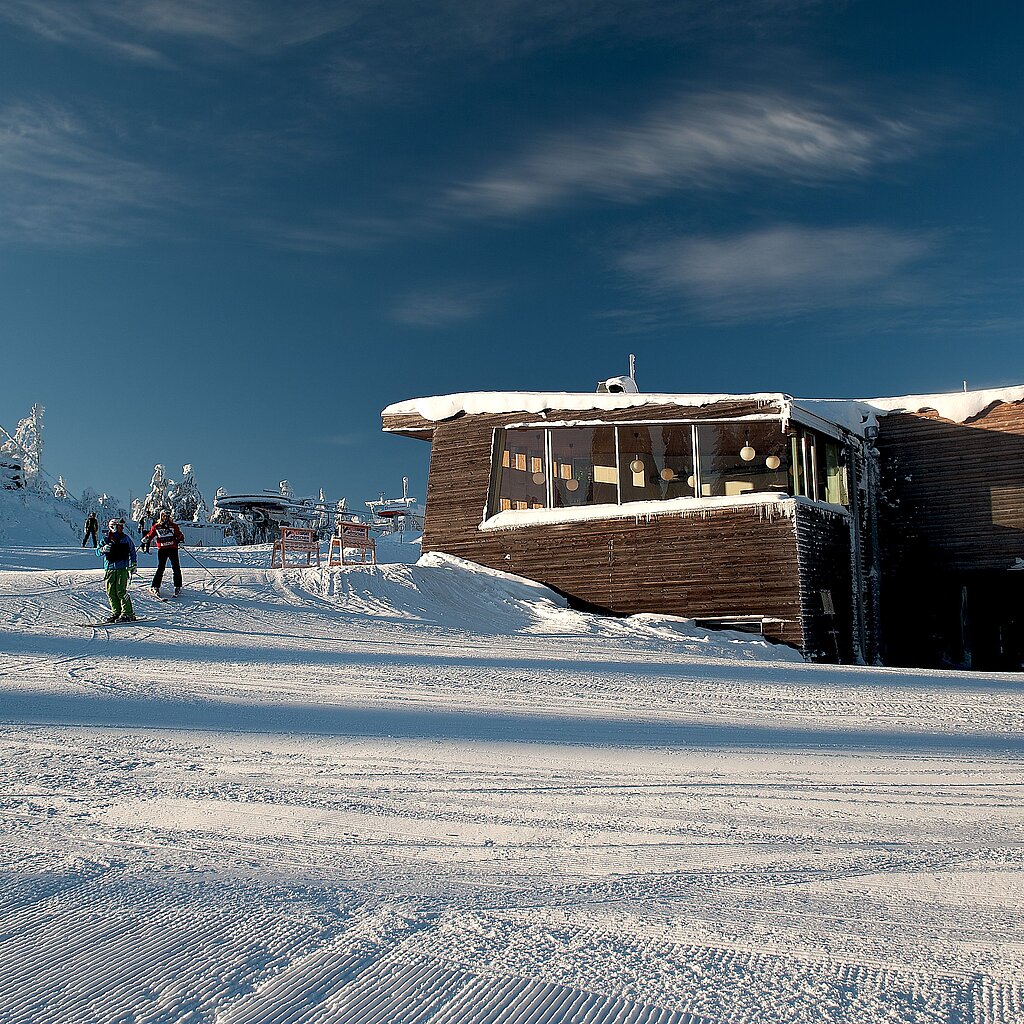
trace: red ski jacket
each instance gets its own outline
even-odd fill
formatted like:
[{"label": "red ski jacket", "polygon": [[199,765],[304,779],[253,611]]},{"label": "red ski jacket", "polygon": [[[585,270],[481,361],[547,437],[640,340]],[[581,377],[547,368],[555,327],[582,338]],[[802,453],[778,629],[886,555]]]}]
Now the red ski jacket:
[{"label": "red ski jacket", "polygon": [[176,547],[184,542],[185,538],[177,524],[171,521],[165,525],[158,520],[146,535],[144,539],[147,549],[155,538],[158,550],[162,548]]}]

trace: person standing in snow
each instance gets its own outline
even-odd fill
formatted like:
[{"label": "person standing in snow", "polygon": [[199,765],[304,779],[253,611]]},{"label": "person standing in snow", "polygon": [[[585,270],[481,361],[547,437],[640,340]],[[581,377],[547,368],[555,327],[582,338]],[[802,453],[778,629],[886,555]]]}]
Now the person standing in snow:
[{"label": "person standing in snow", "polygon": [[104,578],[111,614],[105,621],[109,623],[118,622],[135,622],[136,618],[128,591],[130,580],[137,570],[137,555],[134,543],[129,535],[124,532],[124,519],[111,519],[108,525],[108,530],[103,543],[97,550],[97,554],[104,559]]},{"label": "person standing in snow", "polygon": [[91,536],[93,548],[98,545],[98,521],[95,512],[90,512],[84,525],[84,534],[81,546],[85,547],[87,542]]},{"label": "person standing in snow", "polygon": [[163,509],[152,527],[145,537],[143,543],[143,550],[148,552],[153,541],[156,541],[158,557],[158,567],[152,582],[152,590],[155,596],[159,597],[160,588],[167,561],[171,561],[175,597],[180,596],[182,585],[182,577],[179,558],[179,545],[184,544],[184,536],[178,526],[172,519],[169,510]]}]

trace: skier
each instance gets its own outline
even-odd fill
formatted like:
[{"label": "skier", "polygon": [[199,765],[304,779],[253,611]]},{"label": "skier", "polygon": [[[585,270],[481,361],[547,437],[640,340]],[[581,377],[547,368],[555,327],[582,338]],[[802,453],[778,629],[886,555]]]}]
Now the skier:
[{"label": "skier", "polygon": [[129,535],[124,532],[124,519],[111,519],[108,524],[108,530],[102,546],[97,548],[97,554],[104,558],[104,577],[106,590],[112,614],[104,621],[108,623],[137,621],[128,589],[131,577],[137,570],[137,555],[134,543]]},{"label": "skier", "polygon": [[92,511],[90,512],[84,525],[84,533],[82,545],[84,548],[91,535],[92,541],[92,546],[98,546],[98,522],[96,514]]},{"label": "skier", "polygon": [[173,572],[174,596],[178,597],[181,593],[182,581],[178,549],[180,544],[184,544],[184,537],[178,525],[174,523],[168,510],[164,509],[160,513],[158,518],[143,540],[143,550],[148,552],[154,538],[157,545],[158,567],[152,582],[153,595],[160,598],[160,588],[166,564],[170,560]]}]

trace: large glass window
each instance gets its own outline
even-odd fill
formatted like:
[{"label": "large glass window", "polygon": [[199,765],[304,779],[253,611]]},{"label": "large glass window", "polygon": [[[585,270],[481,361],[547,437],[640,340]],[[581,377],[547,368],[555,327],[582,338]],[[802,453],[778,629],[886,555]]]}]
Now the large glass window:
[{"label": "large glass window", "polygon": [[497,462],[491,510],[492,514],[501,511],[519,509],[547,508],[547,484],[545,450],[545,430],[510,430],[500,432],[496,448]]},{"label": "large glass window", "polygon": [[784,431],[779,420],[748,420],[726,422],[658,423],[510,429],[496,431],[489,515],[508,510],[524,510],[672,499],[678,497],[724,497],[763,492],[780,492],[847,506],[849,499],[843,450],[839,441],[794,423]]},{"label": "large glass window", "polygon": [[610,426],[553,428],[549,431],[550,437],[553,483],[553,508],[618,502],[618,476],[614,428]]},{"label": "large glass window", "polygon": [[620,459],[620,492],[622,502],[665,499],[695,495],[694,485],[692,447],[692,426],[688,424],[674,424],[658,425],[648,424],[617,427]]},{"label": "large glass window", "polygon": [[779,422],[752,421],[743,422],[698,424],[697,429],[700,496],[705,497],[738,495],[751,492],[790,492],[789,466],[793,456],[790,440],[782,431]]}]

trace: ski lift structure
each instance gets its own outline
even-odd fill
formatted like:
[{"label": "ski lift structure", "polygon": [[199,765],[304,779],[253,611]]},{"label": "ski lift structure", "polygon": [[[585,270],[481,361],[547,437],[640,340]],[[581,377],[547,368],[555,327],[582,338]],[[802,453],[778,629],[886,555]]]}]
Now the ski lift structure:
[{"label": "ski lift structure", "polygon": [[214,502],[215,510],[225,511],[242,520],[249,528],[253,543],[270,543],[279,539],[281,527],[306,528],[317,528],[319,524],[325,521],[332,523],[339,509],[338,503],[309,498],[300,498],[277,491],[266,490],[261,492],[217,495]]},{"label": "ski lift structure", "polygon": [[364,502],[370,514],[371,527],[383,534],[414,532],[421,532],[423,527],[423,514],[416,509],[418,499],[408,495],[408,476],[403,476],[402,480],[403,490],[401,498],[385,498],[385,492],[380,492],[378,499]]}]

